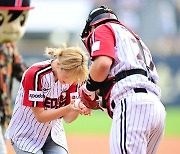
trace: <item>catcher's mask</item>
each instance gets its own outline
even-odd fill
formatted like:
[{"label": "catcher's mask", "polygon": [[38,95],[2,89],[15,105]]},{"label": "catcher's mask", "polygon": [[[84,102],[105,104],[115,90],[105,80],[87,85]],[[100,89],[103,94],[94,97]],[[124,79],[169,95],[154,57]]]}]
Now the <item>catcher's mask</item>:
[{"label": "catcher's mask", "polygon": [[91,30],[91,26],[97,26],[101,24],[106,23],[108,21],[118,21],[118,18],[114,12],[109,8],[105,6],[101,6],[93,10],[89,13],[88,18],[86,21],[86,24],[81,35],[81,40],[82,38],[83,43],[85,43],[85,40],[88,36]]}]

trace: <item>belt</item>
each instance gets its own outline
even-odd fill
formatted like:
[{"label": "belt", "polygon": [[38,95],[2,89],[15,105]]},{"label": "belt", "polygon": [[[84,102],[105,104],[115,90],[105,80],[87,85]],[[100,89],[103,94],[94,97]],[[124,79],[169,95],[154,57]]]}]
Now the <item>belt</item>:
[{"label": "belt", "polygon": [[[133,89],[135,93],[147,93],[147,90],[144,88],[135,88]],[[114,99],[111,103],[112,110],[113,109],[115,108],[115,104]]]},{"label": "belt", "polygon": [[[147,75],[147,71],[146,71],[142,69],[133,69],[129,70],[126,70],[122,71],[115,75],[114,81],[117,82],[121,80],[122,79],[126,78],[128,76],[136,74],[140,74],[145,76],[148,77]],[[152,78],[148,79],[154,83],[154,80]]]}]

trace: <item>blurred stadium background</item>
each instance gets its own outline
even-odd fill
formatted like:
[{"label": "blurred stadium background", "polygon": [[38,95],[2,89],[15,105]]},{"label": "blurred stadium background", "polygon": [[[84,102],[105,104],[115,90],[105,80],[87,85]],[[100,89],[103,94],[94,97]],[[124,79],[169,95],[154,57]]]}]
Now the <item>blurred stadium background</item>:
[{"label": "blurred stadium background", "polygon": [[[150,49],[160,77],[159,85],[162,89],[162,101],[166,107],[167,111],[167,123],[165,135],[172,135],[180,137],[180,119],[179,121],[180,113],[180,0],[44,0],[32,0],[32,6],[35,6],[35,9],[29,12],[29,17],[27,21],[27,29],[23,39],[17,42],[20,54],[21,53],[25,61],[29,66],[35,62],[46,59],[44,52],[45,47],[56,47],[65,42],[69,45],[77,45],[77,44],[85,50],[79,36],[83,29],[85,24],[86,18],[90,10],[97,6],[103,4],[107,5],[115,11],[121,21],[129,27],[141,37]],[[82,123],[78,123],[83,120],[83,128],[87,130],[85,126],[89,123],[88,119],[79,118],[72,126],[65,126],[67,133],[72,133],[83,132],[83,129],[80,129]],[[110,126],[110,119],[103,119],[104,122],[100,125],[104,125],[106,134],[109,130]],[[14,100],[19,84],[15,81],[13,95]],[[91,120],[95,122],[90,124],[86,127],[97,125],[100,121]],[[90,127],[90,132],[94,133],[93,127]],[[99,130],[98,134],[104,131],[103,130]],[[97,120],[98,114],[96,118]]]}]

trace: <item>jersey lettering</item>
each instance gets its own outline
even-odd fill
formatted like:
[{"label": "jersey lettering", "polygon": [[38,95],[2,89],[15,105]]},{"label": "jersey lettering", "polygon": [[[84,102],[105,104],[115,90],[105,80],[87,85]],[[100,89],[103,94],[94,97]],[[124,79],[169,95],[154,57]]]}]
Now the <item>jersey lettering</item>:
[{"label": "jersey lettering", "polygon": [[57,98],[52,98],[46,97],[45,101],[44,102],[44,107],[47,108],[52,108],[50,109],[55,108],[56,109],[61,107],[65,105],[65,100],[64,102],[58,101],[61,99]]},{"label": "jersey lettering", "polygon": [[75,100],[79,98],[79,96],[78,92],[72,92],[74,93],[70,93],[71,102],[73,100]]}]

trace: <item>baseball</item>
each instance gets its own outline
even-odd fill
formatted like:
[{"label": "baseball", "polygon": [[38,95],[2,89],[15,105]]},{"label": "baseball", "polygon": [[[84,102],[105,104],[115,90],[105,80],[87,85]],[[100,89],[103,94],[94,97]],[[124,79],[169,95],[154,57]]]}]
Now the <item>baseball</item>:
[{"label": "baseball", "polygon": [[74,107],[79,108],[80,106],[80,99],[76,99],[75,98]]}]

